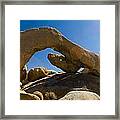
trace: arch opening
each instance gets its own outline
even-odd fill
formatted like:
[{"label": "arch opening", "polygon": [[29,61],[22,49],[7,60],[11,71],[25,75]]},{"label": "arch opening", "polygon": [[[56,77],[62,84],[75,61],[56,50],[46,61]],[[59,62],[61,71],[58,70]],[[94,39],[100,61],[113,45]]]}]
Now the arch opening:
[{"label": "arch opening", "polygon": [[61,69],[51,64],[47,57],[49,53],[60,54],[62,54],[58,52],[53,50],[54,49],[48,48],[47,49],[40,51],[37,52],[33,54],[33,55],[26,64],[27,65],[28,71],[32,68],[34,68],[38,67],[36,68],[41,67],[49,69],[47,70],[52,70],[58,72],[63,72]]}]

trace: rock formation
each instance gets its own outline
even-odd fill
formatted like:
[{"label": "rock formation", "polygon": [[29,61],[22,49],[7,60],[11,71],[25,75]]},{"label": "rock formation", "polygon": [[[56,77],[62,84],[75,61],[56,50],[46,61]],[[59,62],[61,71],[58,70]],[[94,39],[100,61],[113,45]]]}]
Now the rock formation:
[{"label": "rock formation", "polygon": [[42,68],[34,68],[30,69],[30,71],[28,73],[28,81],[31,82],[41,78],[45,77],[50,73],[46,70],[48,69]]},{"label": "rock formation", "polygon": [[[38,29],[32,29],[24,31],[20,33],[20,56],[21,84],[22,82],[21,89],[21,90],[26,92],[20,92],[20,98],[23,99],[33,99],[52,100],[73,99],[99,99],[100,91],[100,57],[94,53],[91,52],[73,43],[61,34],[60,32],[53,28],[40,28]],[[53,74],[53,72],[48,70],[39,68],[35,68],[31,69],[28,74],[25,70],[24,67],[31,57],[35,52],[40,51],[45,49],[47,48],[51,48],[61,53],[63,55],[49,54],[48,53],[48,58],[51,63],[57,67],[61,68],[62,70],[66,72],[67,73],[57,73]],[[81,73],[77,71],[83,67],[84,69]],[[27,73],[27,79],[25,77],[26,72]],[[75,92],[70,92],[73,91]],[[95,95],[97,94],[98,96]]]},{"label": "rock formation", "polygon": [[95,71],[91,69],[87,68],[85,68],[87,66],[85,66],[81,63],[77,64],[79,65],[73,64],[70,60],[66,60],[68,59],[64,56],[59,54],[50,54],[52,53],[48,54],[48,58],[51,64],[52,64],[58,67],[59,68],[60,68],[64,71],[66,72],[73,73],[77,72],[80,68],[84,68],[84,72],[83,70],[82,72],[86,73],[90,72],[94,74],[99,76],[100,73],[95,70]]},{"label": "rock formation", "polygon": [[34,91],[36,92],[33,92],[33,94],[38,96],[40,99],[41,100],[45,99],[44,98],[42,93],[38,91]]},{"label": "rock formation", "polygon": [[26,79],[27,75],[27,66],[25,65],[20,72],[20,80],[21,82]]},{"label": "rock formation", "polygon": [[37,96],[33,94],[27,93],[23,91],[21,91],[20,94],[20,100],[39,100],[41,99]]},{"label": "rock formation", "polygon": [[[83,89],[84,90],[88,90],[97,94],[100,95],[100,84],[99,77],[94,75],[90,73],[75,73],[77,74],[71,73],[63,73],[61,74],[57,74],[47,78],[43,78],[27,84],[22,87],[22,90],[26,91],[25,92],[33,94],[35,91],[39,91],[42,92],[43,96],[47,93],[45,92],[53,92],[57,99],[59,99],[67,94],[67,93],[76,89],[78,91]],[[84,89],[85,85],[87,89]]]},{"label": "rock formation", "polygon": [[[69,60],[67,60],[65,56],[58,54],[50,54],[52,53],[48,54],[48,58],[51,64],[52,64],[66,72],[70,72],[68,73],[74,72],[72,73],[76,72],[78,72],[76,71],[80,68],[80,64],[79,62],[79,66],[75,64],[74,64]],[[82,68],[82,64],[81,62],[81,66]]]},{"label": "rock formation", "polygon": [[100,100],[100,97],[95,93],[87,91],[71,91],[69,92],[63,97],[58,100]]},{"label": "rock formation", "polygon": [[44,99],[47,100],[57,100],[57,97],[55,93],[53,92],[46,92],[44,95]]},{"label": "rock formation", "polygon": [[87,50],[86,50],[79,46],[73,43],[61,34],[60,32],[53,28],[41,28],[37,29],[31,29],[20,33],[20,62],[20,68],[22,71],[23,66],[27,63],[30,58],[35,52],[40,51],[47,48],[51,48],[61,53],[69,60],[74,64],[79,66],[80,68],[81,63],[88,68],[97,71],[99,74],[100,72],[100,60],[99,56]]}]

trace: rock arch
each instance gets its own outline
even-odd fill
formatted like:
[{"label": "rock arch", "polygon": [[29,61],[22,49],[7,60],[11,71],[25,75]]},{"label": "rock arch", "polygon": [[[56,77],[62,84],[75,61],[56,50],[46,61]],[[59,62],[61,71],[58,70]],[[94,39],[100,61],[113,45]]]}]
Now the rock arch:
[{"label": "rock arch", "polygon": [[46,27],[48,28],[42,28],[26,30],[27,31],[20,32],[20,68],[21,70],[35,52],[43,50],[47,48],[51,48],[61,53],[69,60],[74,64],[79,65],[79,63],[81,63],[85,65],[88,68],[92,70],[96,70],[99,74],[100,70],[100,60],[99,56],[94,53],[91,52],[73,43],[65,37],[57,30],[54,28],[49,27],[51,28]]}]

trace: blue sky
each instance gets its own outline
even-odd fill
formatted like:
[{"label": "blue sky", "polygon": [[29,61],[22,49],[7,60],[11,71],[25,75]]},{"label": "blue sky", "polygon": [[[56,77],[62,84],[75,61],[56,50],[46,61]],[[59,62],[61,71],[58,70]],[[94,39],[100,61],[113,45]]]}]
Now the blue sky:
[{"label": "blue sky", "polygon": [[[59,30],[62,34],[73,42],[87,49],[96,53],[99,53],[100,51],[100,21],[98,20],[21,20],[20,23],[20,31],[21,31],[32,28],[38,28],[46,26],[53,27]],[[28,68],[29,69],[35,67],[43,67],[57,71],[61,71],[60,69],[52,65],[47,58],[47,54],[50,53],[59,53],[49,48],[48,49],[35,53],[32,57],[27,64]]]}]

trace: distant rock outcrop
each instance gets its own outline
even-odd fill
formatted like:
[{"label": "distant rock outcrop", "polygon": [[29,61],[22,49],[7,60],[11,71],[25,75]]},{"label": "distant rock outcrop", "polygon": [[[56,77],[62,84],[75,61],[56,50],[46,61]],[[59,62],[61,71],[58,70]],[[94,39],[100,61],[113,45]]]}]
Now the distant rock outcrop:
[{"label": "distant rock outcrop", "polygon": [[43,68],[34,68],[30,69],[30,71],[28,73],[28,81],[31,82],[36,81],[34,80],[40,79],[47,76],[49,73],[47,69]]}]

